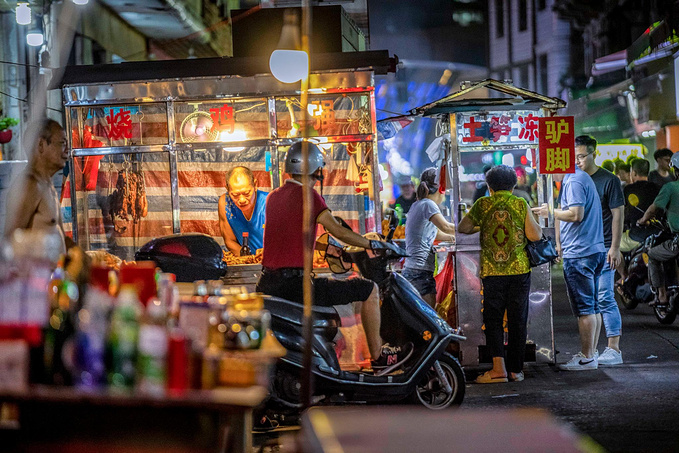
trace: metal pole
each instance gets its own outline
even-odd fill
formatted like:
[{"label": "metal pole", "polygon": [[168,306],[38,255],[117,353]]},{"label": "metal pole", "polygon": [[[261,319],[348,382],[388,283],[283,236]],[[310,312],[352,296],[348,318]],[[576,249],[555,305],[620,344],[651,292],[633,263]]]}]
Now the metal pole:
[{"label": "metal pole", "polygon": [[[304,342],[303,357],[303,365],[301,383],[301,403],[304,409],[311,405],[312,387],[312,322],[313,290],[311,276],[313,268],[313,247],[315,239],[315,219],[312,219],[312,194],[313,188],[309,174],[308,151],[308,142],[304,139],[302,147],[303,165],[303,212],[304,262],[303,295],[304,308],[303,327]],[[310,42],[312,13],[309,0],[302,0],[302,50],[306,52],[310,59]],[[306,139],[307,132],[309,75],[308,71],[301,84],[301,120],[302,138]]]}]

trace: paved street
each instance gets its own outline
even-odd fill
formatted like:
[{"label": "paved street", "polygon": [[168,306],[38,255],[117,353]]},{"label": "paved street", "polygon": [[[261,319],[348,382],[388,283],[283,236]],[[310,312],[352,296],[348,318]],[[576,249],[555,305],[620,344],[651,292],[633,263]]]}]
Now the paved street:
[{"label": "paved street", "polygon": [[[647,451],[660,452],[679,451],[679,321],[669,326],[659,325],[649,306],[639,306],[633,311],[623,311],[623,332],[621,347],[625,363],[619,366],[581,372],[562,372],[552,366],[529,364],[526,368],[526,381],[519,383],[484,385],[469,384],[463,408],[536,407],[547,409],[561,420],[571,423],[581,432],[586,433],[608,451]],[[553,300],[557,356],[557,362],[564,362],[580,350],[577,335],[577,323],[570,311],[560,268],[555,268],[553,279]],[[603,332],[598,348],[601,353],[606,345]]]}]

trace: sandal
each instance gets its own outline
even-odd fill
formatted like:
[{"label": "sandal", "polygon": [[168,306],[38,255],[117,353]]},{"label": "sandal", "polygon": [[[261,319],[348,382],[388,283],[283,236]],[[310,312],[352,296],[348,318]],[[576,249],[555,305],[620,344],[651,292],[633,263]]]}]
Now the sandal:
[{"label": "sandal", "polygon": [[509,382],[507,377],[494,377],[490,376],[490,372],[487,372],[483,374],[479,376],[478,376],[474,382],[480,384],[505,383]]}]

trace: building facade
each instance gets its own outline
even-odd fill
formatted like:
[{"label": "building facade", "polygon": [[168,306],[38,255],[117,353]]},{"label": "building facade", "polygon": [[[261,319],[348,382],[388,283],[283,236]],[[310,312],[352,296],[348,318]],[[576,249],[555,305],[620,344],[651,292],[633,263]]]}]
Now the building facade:
[{"label": "building facade", "polygon": [[566,80],[570,75],[571,53],[570,49],[571,29],[569,22],[562,20],[553,9],[554,0],[488,0],[488,40],[489,44],[488,65],[490,77],[499,80],[512,80],[515,86],[526,88],[550,96],[566,98],[565,89],[567,85]]}]

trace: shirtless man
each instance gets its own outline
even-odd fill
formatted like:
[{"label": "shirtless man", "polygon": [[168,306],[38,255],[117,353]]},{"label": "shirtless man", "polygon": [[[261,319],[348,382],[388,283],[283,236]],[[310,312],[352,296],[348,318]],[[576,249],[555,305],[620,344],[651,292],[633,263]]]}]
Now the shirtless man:
[{"label": "shirtless man", "polygon": [[58,195],[54,187],[52,180],[53,175],[65,166],[68,156],[66,134],[62,127],[54,120],[46,119],[34,123],[28,127],[39,131],[37,142],[28,156],[29,160],[28,164],[23,172],[19,174],[10,187],[7,198],[7,206],[4,233],[5,237],[10,237],[16,229],[22,229],[41,230],[47,233],[57,234],[61,239],[61,253],[65,252],[65,242]]}]

